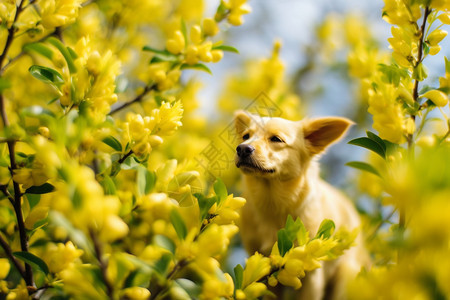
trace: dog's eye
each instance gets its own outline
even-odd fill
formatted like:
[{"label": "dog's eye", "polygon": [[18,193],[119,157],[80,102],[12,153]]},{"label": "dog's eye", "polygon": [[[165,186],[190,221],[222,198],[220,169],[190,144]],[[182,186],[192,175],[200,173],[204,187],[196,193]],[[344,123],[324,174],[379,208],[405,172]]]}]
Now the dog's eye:
[{"label": "dog's eye", "polygon": [[242,137],[244,141],[245,140],[246,140],[250,138],[250,134],[248,133],[246,134]]},{"label": "dog's eye", "polygon": [[272,136],[270,139],[271,142],[282,143],[283,141],[282,139],[277,136]]}]

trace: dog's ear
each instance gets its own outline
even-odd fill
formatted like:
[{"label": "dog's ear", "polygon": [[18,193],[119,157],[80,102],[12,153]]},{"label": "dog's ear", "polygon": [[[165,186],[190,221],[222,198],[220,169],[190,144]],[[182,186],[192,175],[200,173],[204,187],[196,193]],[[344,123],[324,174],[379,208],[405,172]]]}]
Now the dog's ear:
[{"label": "dog's ear", "polygon": [[312,155],[318,154],[322,152],[331,144],[335,142],[341,138],[345,133],[349,127],[354,124],[351,120],[345,118],[337,117],[323,117],[325,118],[320,118],[302,121],[303,123],[303,131],[306,144],[307,148]]},{"label": "dog's ear", "polygon": [[242,110],[239,110],[234,113],[235,118],[235,128],[237,133],[240,134],[247,128],[249,127],[251,121],[251,117],[250,116],[247,112]]}]

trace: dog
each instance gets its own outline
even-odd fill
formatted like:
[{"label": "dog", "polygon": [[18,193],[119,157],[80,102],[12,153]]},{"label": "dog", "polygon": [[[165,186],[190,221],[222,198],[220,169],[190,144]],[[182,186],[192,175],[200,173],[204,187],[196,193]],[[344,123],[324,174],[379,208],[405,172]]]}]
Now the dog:
[{"label": "dog", "polygon": [[[239,144],[236,149],[235,164],[243,172],[244,197],[248,200],[241,213],[241,235],[244,246],[250,255],[256,251],[268,255],[277,239],[277,231],[284,227],[288,214],[295,219],[299,216],[312,238],[323,219],[332,219],[338,228],[343,225],[350,230],[360,226],[359,215],[349,199],[319,177],[318,157],[327,147],[336,142],[344,135],[353,122],[343,117],[328,117],[295,121],[273,117],[262,117],[238,110],[235,114],[235,126]],[[334,261],[325,262],[322,267],[308,273],[302,281],[303,287],[295,292],[294,298],[311,300],[332,299],[345,299],[345,288],[350,276],[355,276],[368,261],[361,236],[357,237],[355,246],[346,251],[343,256]]]}]

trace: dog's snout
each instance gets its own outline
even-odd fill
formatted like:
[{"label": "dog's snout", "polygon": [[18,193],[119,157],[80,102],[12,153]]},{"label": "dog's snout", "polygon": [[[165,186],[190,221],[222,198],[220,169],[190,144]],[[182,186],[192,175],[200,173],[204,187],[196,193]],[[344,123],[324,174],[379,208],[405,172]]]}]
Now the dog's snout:
[{"label": "dog's snout", "polygon": [[255,149],[254,147],[248,144],[241,144],[236,148],[237,154],[238,156],[242,158],[250,156],[250,155]]}]

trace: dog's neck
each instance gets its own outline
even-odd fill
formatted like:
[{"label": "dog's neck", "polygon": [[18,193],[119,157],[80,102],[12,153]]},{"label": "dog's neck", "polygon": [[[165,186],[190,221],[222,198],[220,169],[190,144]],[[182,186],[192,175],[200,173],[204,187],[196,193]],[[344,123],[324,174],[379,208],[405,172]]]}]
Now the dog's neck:
[{"label": "dog's neck", "polygon": [[319,181],[318,170],[318,164],[313,160],[309,165],[305,172],[302,172],[299,176],[283,180],[276,178],[267,178],[248,175],[244,175],[246,189],[245,196],[251,205],[255,206],[262,215],[269,215],[278,214],[287,217],[288,214],[292,214],[294,210],[302,209],[309,201],[312,197],[312,193],[316,190],[314,186]]}]

